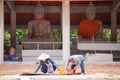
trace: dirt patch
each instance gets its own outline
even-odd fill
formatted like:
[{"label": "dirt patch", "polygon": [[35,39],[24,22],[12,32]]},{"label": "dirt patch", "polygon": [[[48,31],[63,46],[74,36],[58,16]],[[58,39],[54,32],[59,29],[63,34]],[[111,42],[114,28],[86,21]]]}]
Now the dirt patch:
[{"label": "dirt patch", "polygon": [[[3,64],[1,65],[0,66],[0,75],[7,75],[18,74],[29,73],[33,73],[37,65],[38,64]],[[100,73],[115,74],[120,75],[120,64],[85,64],[85,70],[86,74],[91,74]],[[60,68],[64,69],[62,68],[64,68],[64,64],[59,64]],[[40,70],[38,73],[39,74],[43,74]],[[58,74],[58,70],[57,71],[56,69],[55,74]],[[77,72],[80,72],[80,69],[78,69]]]}]

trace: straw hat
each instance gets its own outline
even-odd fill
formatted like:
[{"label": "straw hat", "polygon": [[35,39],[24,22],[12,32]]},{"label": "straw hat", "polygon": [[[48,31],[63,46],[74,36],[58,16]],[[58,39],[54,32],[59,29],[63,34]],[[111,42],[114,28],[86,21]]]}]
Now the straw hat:
[{"label": "straw hat", "polygon": [[41,53],[41,55],[36,59],[41,60],[46,59],[50,57],[49,55],[45,53]]}]

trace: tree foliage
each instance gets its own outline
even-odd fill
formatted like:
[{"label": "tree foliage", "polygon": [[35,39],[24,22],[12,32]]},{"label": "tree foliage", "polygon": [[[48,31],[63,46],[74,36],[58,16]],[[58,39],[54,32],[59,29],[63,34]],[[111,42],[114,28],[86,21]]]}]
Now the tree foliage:
[{"label": "tree foliage", "polygon": [[[10,33],[10,29],[8,28],[7,27],[4,31],[4,46],[6,47],[10,47],[11,46],[10,39],[11,38]],[[26,35],[26,29],[25,29],[21,28],[23,29],[16,29],[16,42],[20,42],[22,38]]]},{"label": "tree foliage", "polygon": [[[11,43],[10,45],[10,37],[11,39],[10,33],[10,29],[8,28],[4,30],[4,46],[9,47],[10,47]],[[62,42],[62,31],[59,29],[53,29],[52,31],[52,35],[50,35],[58,41],[58,42]],[[20,29],[16,29],[16,41],[19,41],[20,42],[22,38],[26,35],[26,29],[22,28]],[[103,37],[108,38],[110,39],[111,35],[111,30],[109,29],[103,29]],[[75,28],[71,28],[70,32],[70,36],[73,37],[75,37],[76,39],[77,35],[77,29]],[[117,42],[119,42],[120,44],[120,30],[117,30]],[[64,35],[64,34],[63,33],[63,35]]]}]

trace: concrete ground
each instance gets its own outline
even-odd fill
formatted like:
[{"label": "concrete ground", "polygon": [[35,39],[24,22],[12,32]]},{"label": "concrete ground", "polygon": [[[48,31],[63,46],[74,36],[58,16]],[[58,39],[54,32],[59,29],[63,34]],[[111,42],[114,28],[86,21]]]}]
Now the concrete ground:
[{"label": "concrete ground", "polygon": [[[14,64],[10,63],[12,64],[0,64],[0,75],[6,75],[21,74],[26,72],[30,73],[33,73],[37,65],[36,63],[27,64],[13,63]],[[91,74],[100,73],[115,74],[120,75],[120,64],[85,64],[85,70],[86,74]],[[59,66],[62,70],[64,68],[64,64],[60,63],[62,64],[59,64]],[[58,72],[56,69],[55,74],[58,74]],[[78,72],[80,72],[79,68],[77,71]],[[37,73],[42,73],[40,71]]]},{"label": "concrete ground", "polygon": [[[33,77],[34,76],[28,77],[30,76],[23,76],[22,78],[18,77],[17,76],[24,73],[33,73],[35,68],[36,68],[37,64],[33,63],[29,64],[25,64],[16,63],[12,64],[1,64],[0,67],[0,80],[47,80],[49,77],[49,80],[80,80],[78,79],[87,80],[120,80],[120,64],[85,64],[85,68],[86,74],[85,76],[87,75],[87,79],[86,77],[80,77],[79,75],[62,75],[64,76],[60,75],[58,77],[59,72],[56,70],[54,74],[54,75],[49,76],[43,75],[37,75]],[[62,64],[59,64],[59,66],[62,70],[64,68],[64,64],[60,63]],[[102,76],[101,78],[97,78],[94,76]],[[6,79],[9,77],[10,77],[11,75],[12,79]],[[42,74],[39,70],[38,74]],[[77,71],[78,72],[80,72],[79,68]],[[12,77],[13,75],[17,75],[13,77]],[[5,76],[6,76],[8,77],[5,78]],[[107,75],[107,77],[104,76]],[[21,79],[24,78],[26,79]]]},{"label": "concrete ground", "polygon": [[[14,64],[10,63],[12,64],[7,63],[9,64],[0,64],[0,75],[8,75],[17,74],[21,74],[25,72],[27,72],[32,73],[35,69],[37,65],[36,63],[28,64],[12,63]],[[103,73],[112,74],[116,74],[120,75],[120,63],[116,63],[118,64],[85,64],[85,68],[86,74]],[[60,63],[62,64],[59,64],[59,66],[62,70],[64,68],[64,64]],[[59,72],[56,70],[55,74],[56,74]],[[42,73],[40,71],[37,73]],[[76,71],[79,72],[80,72],[80,70]]]}]

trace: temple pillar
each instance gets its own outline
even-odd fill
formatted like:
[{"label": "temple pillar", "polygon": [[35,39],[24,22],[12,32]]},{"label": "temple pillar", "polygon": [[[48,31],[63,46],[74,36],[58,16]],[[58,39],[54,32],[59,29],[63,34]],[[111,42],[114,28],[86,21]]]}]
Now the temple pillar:
[{"label": "temple pillar", "polygon": [[111,41],[117,41],[117,11],[120,5],[120,1],[118,0],[114,1],[114,2],[112,6],[111,19]]},{"label": "temple pillar", "polygon": [[16,47],[16,12],[15,11],[11,11],[11,28],[10,32],[11,40],[11,45],[12,47]]},{"label": "temple pillar", "polygon": [[111,13],[111,41],[117,41],[117,13],[114,9]]},{"label": "temple pillar", "polygon": [[62,35],[63,49],[63,61],[66,61],[70,55],[70,2],[68,1],[63,1],[62,4]]},{"label": "temple pillar", "polygon": [[3,62],[4,54],[4,0],[0,0],[0,64],[4,63]]},{"label": "temple pillar", "polygon": [[14,2],[10,1],[6,1],[6,3],[8,6],[10,10],[10,12],[11,16],[10,14],[11,19],[10,22],[11,20],[10,25],[10,32],[11,40],[10,38],[11,42],[11,46],[14,47],[16,47],[16,11]]}]

